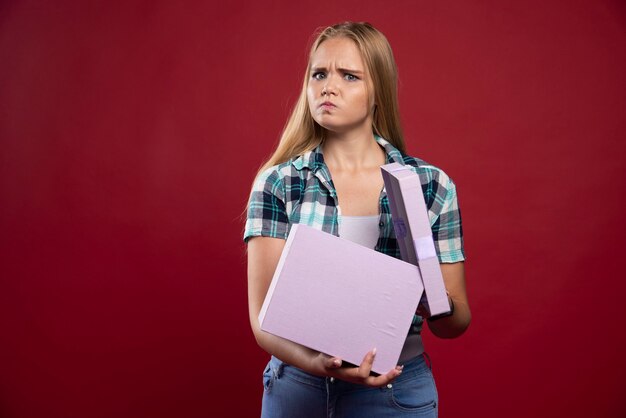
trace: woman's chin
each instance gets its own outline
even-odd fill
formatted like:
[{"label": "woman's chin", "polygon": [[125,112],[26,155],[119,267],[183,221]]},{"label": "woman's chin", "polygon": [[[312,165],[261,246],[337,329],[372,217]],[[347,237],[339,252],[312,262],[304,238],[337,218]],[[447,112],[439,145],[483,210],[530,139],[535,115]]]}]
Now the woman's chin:
[{"label": "woman's chin", "polygon": [[330,121],[326,119],[315,120],[321,127],[327,131],[338,134],[347,132],[355,128],[355,124],[337,123],[334,121]]}]

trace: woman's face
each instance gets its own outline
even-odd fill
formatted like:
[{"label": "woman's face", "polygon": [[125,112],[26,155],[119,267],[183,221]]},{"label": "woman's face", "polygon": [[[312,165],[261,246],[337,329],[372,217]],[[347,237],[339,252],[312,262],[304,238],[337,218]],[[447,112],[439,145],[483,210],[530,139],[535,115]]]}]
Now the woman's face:
[{"label": "woman's face", "polygon": [[329,39],[323,42],[313,54],[310,61],[310,76],[308,82],[307,93],[309,108],[313,118],[319,125],[333,132],[344,132],[372,127],[372,113],[374,102],[374,94],[366,67],[359,51],[354,42],[347,38],[341,37]]}]

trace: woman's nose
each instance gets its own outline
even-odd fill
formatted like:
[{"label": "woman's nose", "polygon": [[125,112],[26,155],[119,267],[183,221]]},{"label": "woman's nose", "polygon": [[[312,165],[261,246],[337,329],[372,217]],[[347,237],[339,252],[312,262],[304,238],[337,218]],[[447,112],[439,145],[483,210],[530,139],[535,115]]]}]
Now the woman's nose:
[{"label": "woman's nose", "polygon": [[322,95],[328,95],[332,94],[335,95],[336,93],[337,88],[335,83],[332,78],[332,77],[328,76],[322,90]]}]

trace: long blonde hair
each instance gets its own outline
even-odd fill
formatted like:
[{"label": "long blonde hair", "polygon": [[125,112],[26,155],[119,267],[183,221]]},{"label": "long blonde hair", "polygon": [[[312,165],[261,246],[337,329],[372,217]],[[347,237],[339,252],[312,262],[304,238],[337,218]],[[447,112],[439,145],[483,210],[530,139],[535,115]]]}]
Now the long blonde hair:
[{"label": "long blonde hair", "polygon": [[353,40],[359,49],[371,78],[374,91],[374,100],[375,104],[372,127],[373,132],[384,138],[404,153],[405,148],[400,121],[397,86],[398,74],[392,50],[385,36],[370,24],[366,22],[346,22],[327,27],[319,33],[313,43],[311,48],[300,95],[284,128],[277,148],[266,163],[261,167],[257,175],[270,167],[289,160],[315,148],[324,141],[324,129],[312,118],[307,99],[307,88],[310,76],[310,60],[312,55],[323,42],[332,38],[343,37]]}]

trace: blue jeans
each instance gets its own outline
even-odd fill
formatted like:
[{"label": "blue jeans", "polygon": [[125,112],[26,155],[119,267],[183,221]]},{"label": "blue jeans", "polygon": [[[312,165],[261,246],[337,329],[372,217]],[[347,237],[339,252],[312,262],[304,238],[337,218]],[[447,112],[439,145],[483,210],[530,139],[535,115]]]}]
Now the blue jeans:
[{"label": "blue jeans", "polygon": [[430,367],[426,362],[422,354],[405,363],[402,374],[388,385],[381,388],[372,388],[335,379],[315,376],[287,364],[272,356],[265,369],[263,376],[264,389],[262,411],[262,418],[294,417],[337,418],[356,417],[360,418],[375,417],[429,417],[436,418],[438,414],[438,397],[435,383]]}]

